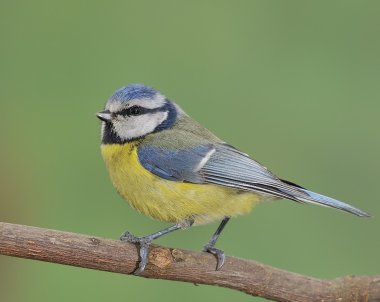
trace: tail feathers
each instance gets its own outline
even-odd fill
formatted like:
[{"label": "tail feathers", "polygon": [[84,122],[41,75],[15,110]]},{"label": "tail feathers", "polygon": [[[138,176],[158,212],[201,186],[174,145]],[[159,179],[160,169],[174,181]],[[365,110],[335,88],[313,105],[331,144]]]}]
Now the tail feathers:
[{"label": "tail feathers", "polygon": [[317,193],[304,189],[299,189],[305,192],[310,198],[300,197],[297,196],[296,199],[303,202],[316,204],[341,210],[354,214],[360,217],[369,217],[371,216],[367,213],[361,210],[343,202],[337,200]]}]

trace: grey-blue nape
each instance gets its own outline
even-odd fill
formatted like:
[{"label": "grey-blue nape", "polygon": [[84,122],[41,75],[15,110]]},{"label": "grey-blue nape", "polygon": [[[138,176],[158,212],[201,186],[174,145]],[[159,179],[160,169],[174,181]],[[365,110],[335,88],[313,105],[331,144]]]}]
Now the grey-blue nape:
[{"label": "grey-blue nape", "polygon": [[151,87],[143,85],[144,84],[130,84],[119,89],[110,97],[109,101],[126,102],[135,99],[153,99],[154,97],[157,93],[157,91]]}]

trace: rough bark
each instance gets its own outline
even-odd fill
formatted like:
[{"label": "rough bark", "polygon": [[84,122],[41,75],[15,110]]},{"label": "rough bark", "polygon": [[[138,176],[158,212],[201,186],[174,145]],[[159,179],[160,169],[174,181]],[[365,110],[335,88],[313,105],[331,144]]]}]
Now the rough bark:
[{"label": "rough bark", "polygon": [[[206,253],[183,250],[152,245],[149,256],[149,263],[141,277],[182,281],[200,284],[214,285],[234,289],[254,296],[258,296],[275,301],[295,301],[300,302],[309,301],[340,301],[344,302],[359,301],[380,301],[380,276],[347,276],[329,280],[318,279],[282,270],[253,261],[230,257],[226,257],[225,264],[220,271],[215,271],[216,261],[212,255]],[[136,268],[138,261],[138,253],[134,244],[91,236],[0,222],[0,254],[50,262],[118,273],[131,274]]]}]

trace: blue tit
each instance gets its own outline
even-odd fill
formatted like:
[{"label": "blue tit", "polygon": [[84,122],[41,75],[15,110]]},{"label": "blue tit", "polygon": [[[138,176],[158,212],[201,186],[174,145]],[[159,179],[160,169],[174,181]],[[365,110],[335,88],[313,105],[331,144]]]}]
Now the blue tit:
[{"label": "blue tit", "polygon": [[116,91],[106,103],[105,110],[96,114],[101,121],[101,152],[110,175],[113,184],[122,197],[128,201],[130,205],[138,211],[157,220],[174,223],[172,226],[147,236],[137,237],[126,231],[119,239],[139,244],[140,263],[134,274],[140,274],[144,269],[148,261],[148,248],[152,240],[176,230],[220,220],[221,224],[202,250],[216,256],[218,270],[223,266],[225,256],[222,250],[215,248],[215,244],[224,227],[231,217],[248,213],[256,204],[262,201],[284,198],[301,203],[311,203],[339,209],[363,217],[370,217],[366,212],[335,199],[313,192],[288,181],[281,179],[246,154],[221,140],[190,117],[175,103],[153,88],[138,84],[131,84]]}]

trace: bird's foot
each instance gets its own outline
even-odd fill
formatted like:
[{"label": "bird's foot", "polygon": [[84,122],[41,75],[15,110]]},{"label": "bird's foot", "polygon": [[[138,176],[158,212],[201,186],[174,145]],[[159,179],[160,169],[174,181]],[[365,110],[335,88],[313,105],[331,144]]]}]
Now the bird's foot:
[{"label": "bird's foot", "polygon": [[203,248],[203,251],[206,252],[210,253],[216,257],[217,261],[217,263],[216,270],[220,270],[221,268],[224,264],[225,260],[225,255],[224,251],[216,248],[210,245],[206,244]]},{"label": "bird's foot", "polygon": [[139,248],[139,252],[140,260],[138,268],[132,273],[135,275],[139,275],[144,271],[146,266],[148,262],[148,253],[149,247],[153,239],[149,236],[143,237],[138,237],[132,234],[127,231],[126,231],[121,235],[120,239],[121,241],[125,241],[138,244]]}]

